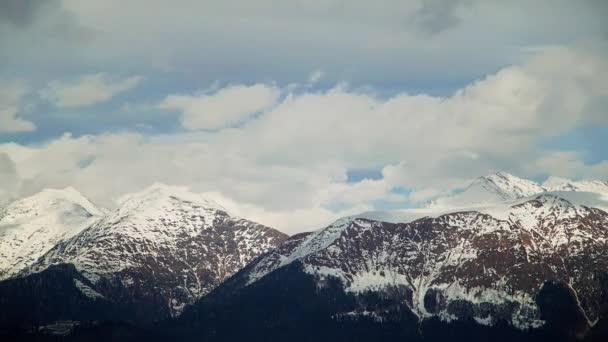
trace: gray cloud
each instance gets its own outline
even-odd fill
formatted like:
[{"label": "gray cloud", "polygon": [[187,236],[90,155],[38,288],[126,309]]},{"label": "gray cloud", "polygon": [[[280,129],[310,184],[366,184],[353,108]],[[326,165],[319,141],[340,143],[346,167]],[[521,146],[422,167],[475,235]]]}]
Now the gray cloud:
[{"label": "gray cloud", "polygon": [[586,2],[594,13],[596,14],[595,19],[601,27],[603,32],[604,38],[606,40],[608,40],[608,25],[605,20],[606,17],[608,17],[608,1],[602,0],[586,0]]},{"label": "gray cloud", "polygon": [[43,10],[44,7],[51,7],[56,6],[60,3],[57,1],[35,0],[4,0],[0,2],[0,23],[4,22],[21,28],[26,27],[32,24],[39,12]]},{"label": "gray cloud", "polygon": [[460,6],[471,3],[467,0],[455,0],[451,1],[437,0],[424,0],[422,6],[416,13],[415,21],[423,31],[425,31],[431,34],[437,34],[459,25],[461,21],[456,12]]},{"label": "gray cloud", "polygon": [[65,9],[61,0],[1,0],[0,5],[0,58],[3,57],[9,63],[14,61],[45,58],[47,61],[55,55],[65,56],[66,52],[71,52],[70,45],[84,43],[91,35],[91,30],[80,26],[74,14]]},{"label": "gray cloud", "polygon": [[69,74],[91,72],[91,65],[101,72],[126,71],[142,74],[160,72],[170,75],[180,74],[180,83],[200,81],[241,82],[254,83],[269,79],[284,83],[300,81],[313,70],[320,69],[326,73],[322,83],[345,82],[369,85],[425,84],[443,90],[520,61],[525,48],[545,45],[571,45],[594,39],[601,29],[599,12],[582,3],[565,0],[538,0],[533,7],[527,1],[425,0],[411,1],[395,0],[365,1],[322,0],[305,2],[277,2],[273,0],[243,1],[182,0],[179,7],[170,1],[120,0],[59,2],[51,0],[51,4],[29,11],[19,10],[21,21],[30,25],[19,30],[14,24],[0,26],[0,57],[15,70],[35,70],[54,79]]}]

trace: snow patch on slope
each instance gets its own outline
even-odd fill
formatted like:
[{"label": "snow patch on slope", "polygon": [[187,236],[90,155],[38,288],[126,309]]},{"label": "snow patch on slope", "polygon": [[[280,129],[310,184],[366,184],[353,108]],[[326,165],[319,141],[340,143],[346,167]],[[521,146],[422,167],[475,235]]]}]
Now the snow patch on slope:
[{"label": "snow patch on slope", "polygon": [[97,292],[89,286],[85,284],[81,281],[77,279],[74,279],[74,285],[86,296],[93,299],[100,299],[105,298],[105,297]]},{"label": "snow patch on slope", "polygon": [[437,217],[456,212],[465,212],[474,211],[489,215],[500,220],[508,220],[513,206],[515,206],[536,199],[540,196],[546,196],[546,198],[553,196],[567,201],[575,205],[601,209],[608,212],[608,195],[596,192],[585,192],[581,191],[577,192],[567,191],[551,191],[514,200],[496,203],[487,203],[468,205],[449,207],[436,207],[424,208],[402,209],[382,211],[371,211],[352,216],[349,219],[361,218],[394,223],[407,223],[425,217]]}]

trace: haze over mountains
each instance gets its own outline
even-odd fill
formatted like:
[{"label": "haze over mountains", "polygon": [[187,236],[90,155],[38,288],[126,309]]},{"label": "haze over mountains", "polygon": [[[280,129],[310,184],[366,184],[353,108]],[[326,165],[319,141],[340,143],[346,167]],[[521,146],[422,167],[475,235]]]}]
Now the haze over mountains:
[{"label": "haze over mountains", "polygon": [[[587,337],[605,319],[608,267],[608,181],[571,181],[554,179],[542,185],[502,172],[479,178],[459,193],[435,199],[423,208],[373,212],[343,218],[319,230],[290,237],[274,229],[231,215],[213,200],[180,188],[157,184],[122,199],[118,209],[111,212],[99,209],[74,189],[48,190],[5,206],[0,215],[0,303],[5,309],[0,316],[3,330],[32,334],[58,321],[88,322],[113,318],[139,326],[169,319],[161,332],[184,338],[206,337],[210,340],[232,340],[249,335],[254,340],[268,338],[313,338],[312,333],[297,327],[315,324],[344,340],[366,326],[367,332],[387,332],[387,341],[397,337],[433,341],[432,327],[464,327],[458,334],[501,333],[526,340],[557,334],[567,339]],[[236,324],[249,327],[239,332],[228,328]],[[568,317],[567,322],[561,322],[559,316]]]}]

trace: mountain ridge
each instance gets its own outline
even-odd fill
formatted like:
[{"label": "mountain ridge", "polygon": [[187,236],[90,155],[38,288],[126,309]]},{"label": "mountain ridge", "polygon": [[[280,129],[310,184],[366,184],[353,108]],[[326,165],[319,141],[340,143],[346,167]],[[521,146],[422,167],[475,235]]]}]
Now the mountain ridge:
[{"label": "mountain ridge", "polygon": [[[119,208],[105,215],[75,235],[59,242],[15,279],[9,289],[19,289],[23,284],[34,297],[45,291],[30,279],[63,274],[57,284],[77,294],[79,306],[102,302],[121,305],[106,307],[100,315],[116,310],[130,313],[124,317],[136,324],[168,319],[162,326],[169,327],[169,336],[180,336],[181,324],[198,326],[204,336],[217,340],[228,340],[240,334],[229,330],[237,321],[262,335],[252,337],[262,341],[276,323],[297,336],[298,325],[317,322],[337,336],[345,328],[362,334],[389,330],[391,336],[403,336],[402,325],[411,340],[426,340],[419,334],[433,334],[433,328],[458,329],[474,335],[486,331],[496,334],[501,331],[534,341],[537,333],[551,332],[568,339],[586,336],[597,321],[604,321],[606,284],[608,259],[608,181],[552,181],[542,185],[502,173],[479,178],[470,185],[476,192],[465,200],[483,198],[483,202],[467,202],[449,207],[433,207],[366,213],[342,218],[316,231],[288,236],[268,227],[231,215],[210,197],[189,192],[184,188],[157,184],[121,198]],[[201,319],[217,323],[218,327],[205,327]],[[260,296],[270,296],[267,304],[258,303]],[[551,312],[559,312],[570,319],[565,321]],[[287,336],[275,330],[271,336]],[[490,194],[479,197],[479,190]],[[72,313],[82,312],[74,306]]]},{"label": "mountain ridge", "polygon": [[[490,214],[477,211],[458,211],[432,216],[424,216],[406,223],[391,223],[375,221],[364,215],[340,219],[328,227],[315,232],[293,236],[275,250],[255,261],[241,277],[241,286],[249,286],[278,269],[297,261],[304,263],[304,271],[317,277],[320,284],[327,277],[338,278],[345,286],[345,291],[364,292],[389,286],[407,286],[411,292],[410,307],[420,317],[437,316],[449,322],[453,314],[449,312],[450,303],[463,300],[474,305],[502,305],[507,302],[513,302],[526,311],[520,315],[513,313],[509,321],[517,327],[525,329],[542,325],[534,299],[544,282],[555,279],[575,286],[586,315],[595,321],[601,313],[598,294],[601,290],[592,278],[595,271],[608,268],[608,212],[585,204],[590,193],[555,192],[539,194],[501,205],[509,209],[505,217],[495,218]],[[434,260],[431,264],[444,269],[431,268],[426,262],[404,267],[426,253]],[[434,313],[426,307],[433,296],[438,296],[443,306]],[[492,317],[486,315],[473,318],[484,324],[493,324]],[[502,286],[514,286],[519,294],[509,297]],[[463,282],[469,277],[467,286],[448,280],[450,273]],[[437,276],[428,278],[414,276],[426,272]],[[455,270],[469,269],[468,273],[460,274]],[[413,235],[406,238],[401,235],[408,231]],[[402,241],[399,248],[394,247],[395,241]],[[441,245],[450,247],[442,252]],[[514,267],[510,272],[504,267]],[[487,279],[480,283],[475,279]],[[430,286],[420,287],[424,282]],[[470,243],[478,244],[474,249]]]},{"label": "mountain ridge", "polygon": [[484,205],[503,202],[507,202],[524,198],[546,192],[570,191],[575,192],[594,192],[608,195],[608,181],[591,180],[573,181],[565,178],[551,177],[542,185],[533,181],[515,176],[505,172],[497,172],[489,175],[480,177],[476,179],[468,186],[460,192],[445,196],[441,196],[426,203],[426,208],[453,208]]}]

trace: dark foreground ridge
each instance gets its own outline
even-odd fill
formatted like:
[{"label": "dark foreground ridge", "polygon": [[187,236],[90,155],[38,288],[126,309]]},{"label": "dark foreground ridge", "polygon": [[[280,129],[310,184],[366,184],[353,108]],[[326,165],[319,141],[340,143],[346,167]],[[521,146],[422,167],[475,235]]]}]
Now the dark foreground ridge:
[{"label": "dark foreground ridge", "polygon": [[[296,262],[273,272],[259,281],[243,288],[233,286],[230,282],[214,291],[178,318],[165,321],[149,326],[122,323],[112,319],[118,317],[115,307],[108,306],[102,301],[90,302],[88,306],[76,305],[106,317],[105,321],[93,321],[83,322],[72,329],[71,335],[65,336],[52,335],[45,331],[39,333],[3,330],[3,341],[230,341],[464,341],[581,341],[604,341],[606,337],[606,319],[603,315],[590,332],[582,336],[574,334],[583,320],[575,298],[566,284],[547,282],[536,297],[543,318],[547,323],[542,328],[523,330],[512,327],[506,320],[489,327],[478,323],[472,317],[459,319],[448,323],[436,318],[420,320],[405,303],[408,292],[401,288],[390,288],[381,292],[368,292],[355,295],[344,291],[342,283],[336,278],[326,277],[321,285],[314,276],[304,272],[302,265]],[[66,273],[71,276],[69,266],[59,271],[57,287],[48,289],[57,294],[68,288],[64,278]],[[71,311],[60,305],[57,309],[42,313],[47,318],[50,313],[62,315]],[[53,301],[45,303],[45,307],[59,304],[66,298],[60,297]],[[83,315],[78,311],[73,311],[73,315]],[[61,316],[64,321],[71,316]],[[353,315],[347,313],[370,313]]]}]

